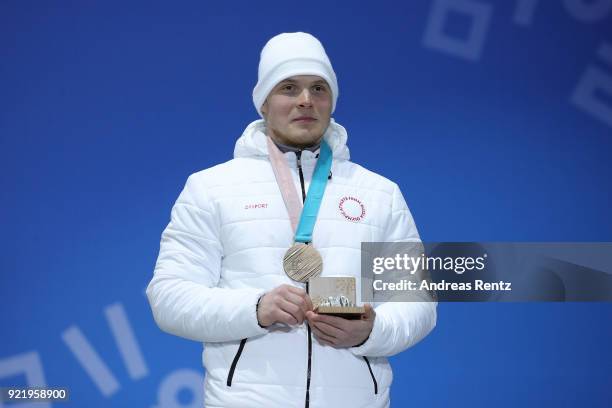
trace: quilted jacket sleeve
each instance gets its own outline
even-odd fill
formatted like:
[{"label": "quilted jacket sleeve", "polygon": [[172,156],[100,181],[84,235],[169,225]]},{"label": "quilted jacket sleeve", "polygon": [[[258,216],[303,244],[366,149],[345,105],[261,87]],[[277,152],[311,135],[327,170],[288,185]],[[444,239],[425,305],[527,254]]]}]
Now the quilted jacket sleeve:
[{"label": "quilted jacket sleeve", "polygon": [[267,333],[267,330],[258,325],[256,314],[256,302],[265,291],[253,288],[231,289],[218,287],[223,252],[219,237],[220,223],[216,215],[213,203],[205,197],[205,191],[198,183],[195,175],[191,175],[172,209],[170,222],[162,234],[159,254],[154,271],[154,275],[147,288],[146,293],[157,325],[165,332],[189,339],[204,342],[217,342],[232,341]]},{"label": "quilted jacket sleeve", "polygon": [[[358,347],[350,348],[355,355],[377,357],[390,356],[398,353],[412,346],[421,340],[435,327],[437,315],[436,313],[437,303],[431,300],[422,302],[415,301],[407,302],[386,302],[375,305],[376,316],[371,334],[365,343]],[[384,241],[389,242],[420,242],[419,236],[412,216],[398,187],[394,185],[392,210],[389,222],[387,226]]]}]

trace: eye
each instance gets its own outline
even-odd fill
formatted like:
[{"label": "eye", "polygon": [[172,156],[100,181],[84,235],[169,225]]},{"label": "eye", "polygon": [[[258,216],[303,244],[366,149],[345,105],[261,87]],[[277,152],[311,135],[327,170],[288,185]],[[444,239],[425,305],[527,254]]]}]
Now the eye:
[{"label": "eye", "polygon": [[325,86],[321,85],[317,85],[313,87],[316,92],[322,92],[326,91],[326,90]]},{"label": "eye", "polygon": [[280,88],[282,89],[280,90],[283,90],[290,91],[294,89],[294,85],[290,84],[286,84]]}]

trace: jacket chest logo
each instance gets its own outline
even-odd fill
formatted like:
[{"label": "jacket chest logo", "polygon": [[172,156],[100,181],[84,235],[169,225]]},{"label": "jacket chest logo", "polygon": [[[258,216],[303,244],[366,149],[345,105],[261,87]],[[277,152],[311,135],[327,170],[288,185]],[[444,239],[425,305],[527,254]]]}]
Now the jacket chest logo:
[{"label": "jacket chest logo", "polygon": [[366,211],[365,207],[362,202],[358,199],[352,196],[345,196],[340,199],[338,207],[343,217],[350,221],[354,222],[358,222],[362,220],[366,215]]},{"label": "jacket chest logo", "polygon": [[266,208],[268,207],[268,203],[248,203],[250,204],[245,204],[244,209],[244,210],[257,209],[261,209]]}]

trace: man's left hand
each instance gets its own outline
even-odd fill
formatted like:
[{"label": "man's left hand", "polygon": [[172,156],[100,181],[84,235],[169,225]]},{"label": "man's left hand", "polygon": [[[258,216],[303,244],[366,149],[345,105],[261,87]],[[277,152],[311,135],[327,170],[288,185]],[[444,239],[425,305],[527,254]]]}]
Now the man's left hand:
[{"label": "man's left hand", "polygon": [[364,304],[365,311],[360,320],[350,320],[335,316],[329,316],[309,311],[305,314],[313,333],[320,343],[338,348],[350,347],[362,344],[369,336],[373,327],[375,316],[375,312],[370,304]]}]

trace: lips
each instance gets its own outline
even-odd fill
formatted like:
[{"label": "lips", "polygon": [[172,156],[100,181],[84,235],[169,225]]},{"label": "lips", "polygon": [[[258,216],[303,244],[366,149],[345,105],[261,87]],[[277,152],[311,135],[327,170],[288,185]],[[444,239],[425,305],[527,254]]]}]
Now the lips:
[{"label": "lips", "polygon": [[302,122],[311,122],[316,120],[316,119],[311,117],[303,116],[304,117],[299,117],[293,120],[293,121]]}]

